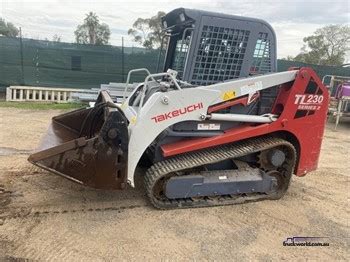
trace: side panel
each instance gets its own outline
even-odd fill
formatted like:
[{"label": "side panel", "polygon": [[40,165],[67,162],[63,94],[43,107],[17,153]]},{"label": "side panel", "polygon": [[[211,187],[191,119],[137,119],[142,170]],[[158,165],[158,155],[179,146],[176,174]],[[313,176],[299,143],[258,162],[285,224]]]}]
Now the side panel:
[{"label": "side panel", "polygon": [[217,137],[192,139],[162,146],[163,156],[170,156],[196,150],[232,142],[276,132],[281,131],[292,133],[297,139],[300,145],[299,160],[296,168],[295,173],[300,176],[304,175],[308,172],[316,169],[319,157],[328,108],[329,95],[327,90],[313,70],[309,68],[302,68],[298,73],[293,85],[283,85],[274,105],[273,113],[277,113],[282,112],[277,121],[270,124],[264,124],[256,126],[247,125],[229,130],[224,134]]}]

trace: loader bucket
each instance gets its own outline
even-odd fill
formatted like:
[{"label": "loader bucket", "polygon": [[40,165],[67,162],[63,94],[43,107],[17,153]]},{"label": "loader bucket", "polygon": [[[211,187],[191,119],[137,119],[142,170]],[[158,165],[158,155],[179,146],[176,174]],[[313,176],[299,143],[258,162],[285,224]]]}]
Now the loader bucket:
[{"label": "loader bucket", "polygon": [[106,91],[102,91],[100,94],[94,107],[86,109],[84,108],[53,117],[52,122],[38,149],[38,151],[29,156],[28,161],[42,168],[77,182],[94,188],[105,189],[123,189],[126,185],[127,173],[128,137],[127,120],[123,113],[113,102],[109,95]]}]

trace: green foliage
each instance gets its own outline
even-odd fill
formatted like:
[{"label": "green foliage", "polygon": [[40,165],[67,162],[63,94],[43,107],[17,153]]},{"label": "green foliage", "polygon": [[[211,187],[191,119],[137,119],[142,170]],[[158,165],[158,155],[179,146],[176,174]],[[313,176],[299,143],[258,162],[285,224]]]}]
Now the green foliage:
[{"label": "green foliage", "polygon": [[5,22],[5,20],[1,18],[0,19],[0,35],[6,36],[9,37],[17,37],[19,33],[19,32],[18,28],[13,25],[13,24],[9,22]]},{"label": "green foliage", "polygon": [[349,42],[350,40],[350,27],[347,25],[329,25],[322,28],[316,30],[312,36],[305,37],[303,40],[305,44],[301,50],[301,53],[296,56],[293,60],[298,62],[302,62],[314,64],[325,65],[342,65],[344,62],[346,53],[350,48]]},{"label": "green foliage", "polygon": [[53,34],[52,40],[50,40],[47,38],[45,38],[45,41],[50,41],[60,43],[61,41],[61,36],[60,36],[56,34],[54,36]]},{"label": "green foliage", "polygon": [[281,59],[283,60],[290,61],[294,61],[294,57],[290,55],[289,55],[286,57]]},{"label": "green foliage", "polygon": [[150,18],[142,19],[144,18],[138,18],[133,24],[132,28],[129,29],[128,32],[129,35],[133,36],[135,42],[139,43],[146,48],[149,49],[159,48],[165,33],[162,29],[161,21],[161,17],[165,15],[165,12],[159,11],[156,15]]},{"label": "green foliage", "polygon": [[76,38],[76,42],[80,44],[107,45],[110,38],[110,30],[108,25],[104,23],[100,23],[98,16],[95,13],[91,12],[86,15],[86,16],[84,20],[84,24],[78,25],[76,30],[74,33]]},{"label": "green foliage", "polygon": [[55,34],[52,39],[53,42],[61,42],[61,36],[60,36],[56,34]]},{"label": "green foliage", "polygon": [[2,107],[6,107],[22,109],[39,110],[57,109],[58,110],[67,110],[80,108],[84,106],[83,104],[79,103],[56,103],[30,102],[0,102],[0,108]]}]

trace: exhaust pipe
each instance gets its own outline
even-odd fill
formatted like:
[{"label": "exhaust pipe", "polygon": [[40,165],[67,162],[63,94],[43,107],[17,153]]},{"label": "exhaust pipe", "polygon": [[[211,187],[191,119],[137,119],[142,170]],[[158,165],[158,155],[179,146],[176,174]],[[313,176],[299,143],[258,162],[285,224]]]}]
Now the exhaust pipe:
[{"label": "exhaust pipe", "polygon": [[114,104],[107,91],[101,91],[94,107],[86,109],[80,109],[57,116],[53,117],[52,122],[37,151],[28,157],[28,161],[37,166],[54,173],[81,184],[95,188],[102,189],[122,189],[126,187],[127,178],[128,134],[128,121],[123,112],[118,106]]}]

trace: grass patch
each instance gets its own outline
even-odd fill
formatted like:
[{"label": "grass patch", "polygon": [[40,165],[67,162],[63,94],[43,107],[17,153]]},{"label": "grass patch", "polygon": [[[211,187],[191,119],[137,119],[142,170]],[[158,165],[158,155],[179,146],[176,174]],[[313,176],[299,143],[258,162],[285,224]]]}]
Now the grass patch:
[{"label": "grass patch", "polygon": [[4,102],[0,102],[0,108],[6,107],[22,109],[41,110],[47,110],[51,109],[64,110],[75,109],[80,108],[86,106],[85,104],[79,103],[54,103],[26,102],[8,102],[2,101]]}]

